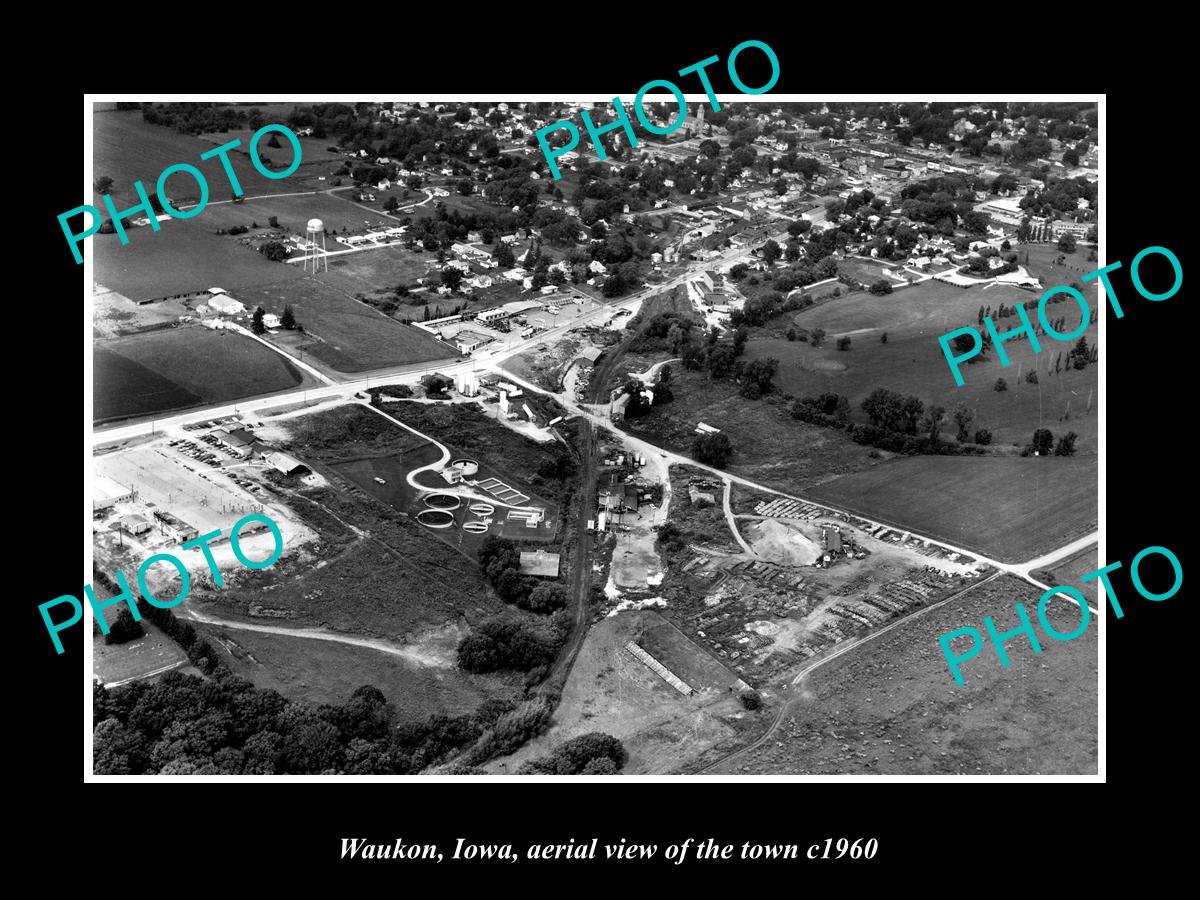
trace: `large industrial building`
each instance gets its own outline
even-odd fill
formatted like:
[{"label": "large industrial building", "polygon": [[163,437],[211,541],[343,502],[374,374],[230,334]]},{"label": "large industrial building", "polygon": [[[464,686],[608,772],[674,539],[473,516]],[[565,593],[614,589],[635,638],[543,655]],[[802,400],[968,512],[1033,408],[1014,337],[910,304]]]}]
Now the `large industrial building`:
[{"label": "large industrial building", "polygon": [[104,475],[97,473],[95,477],[93,493],[93,511],[109,509],[118,503],[131,501],[134,496],[133,490]]}]

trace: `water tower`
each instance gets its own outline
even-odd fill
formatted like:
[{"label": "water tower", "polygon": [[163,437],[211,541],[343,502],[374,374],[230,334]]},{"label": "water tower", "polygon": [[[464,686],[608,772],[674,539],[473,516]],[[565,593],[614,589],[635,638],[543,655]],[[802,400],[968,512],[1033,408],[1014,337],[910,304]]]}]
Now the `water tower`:
[{"label": "water tower", "polygon": [[323,222],[318,218],[313,218],[308,221],[304,246],[304,256],[302,265],[306,273],[309,268],[309,263],[311,259],[313,275],[318,272],[318,266],[323,263],[325,272],[328,268],[327,257],[325,245],[325,236]]}]

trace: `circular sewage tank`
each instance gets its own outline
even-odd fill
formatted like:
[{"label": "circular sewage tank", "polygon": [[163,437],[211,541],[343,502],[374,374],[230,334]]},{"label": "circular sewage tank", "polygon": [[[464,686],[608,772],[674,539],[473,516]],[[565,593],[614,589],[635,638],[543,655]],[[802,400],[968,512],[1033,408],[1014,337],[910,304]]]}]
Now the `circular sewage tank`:
[{"label": "circular sewage tank", "polygon": [[474,534],[481,534],[486,533],[489,529],[488,525],[481,521],[471,521],[463,524],[463,530]]},{"label": "circular sewage tank", "polygon": [[449,467],[458,469],[464,477],[475,475],[478,471],[479,467],[478,463],[474,460],[468,459],[457,459],[450,462]]},{"label": "circular sewage tank", "polygon": [[456,522],[453,514],[446,510],[433,508],[420,511],[416,517],[418,522],[427,527],[437,529],[443,529],[448,528]]},{"label": "circular sewage tank", "polygon": [[442,493],[436,493],[425,497],[424,502],[429,508],[440,510],[453,510],[458,508],[462,502],[461,498],[455,495]]},{"label": "circular sewage tank", "polygon": [[495,506],[485,503],[474,503],[469,508],[470,512],[482,516],[489,516],[495,513]]}]

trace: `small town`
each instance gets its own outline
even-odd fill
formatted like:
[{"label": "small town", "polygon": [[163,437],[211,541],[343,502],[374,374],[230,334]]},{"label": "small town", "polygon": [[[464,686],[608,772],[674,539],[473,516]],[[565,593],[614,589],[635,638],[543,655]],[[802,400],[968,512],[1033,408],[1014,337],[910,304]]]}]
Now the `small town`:
[{"label": "small town", "polygon": [[[605,101],[93,102],[90,203],[104,218],[83,246],[92,266],[91,503],[94,591],[103,602],[119,595],[115,571],[167,598],[179,594],[179,572],[145,560],[173,552],[190,572],[188,599],[170,608],[116,601],[90,620],[93,763],[95,775],[461,775],[484,776],[1097,774],[1098,629],[1043,651],[1010,639],[1011,668],[982,653],[949,677],[938,637],[991,615],[1005,632],[1018,624],[1012,601],[1073,584],[1096,612],[1099,527],[1098,291],[1100,131],[1096,101],[812,102],[736,94],[687,105],[681,126],[667,135],[639,129],[634,147]],[[586,112],[599,129],[604,159],[585,141],[547,161],[537,131]],[[182,160],[195,161],[212,193],[174,176],[139,215],[135,186]],[[277,538],[261,526],[229,541],[230,526],[253,514],[277,523],[283,554],[261,570],[241,563],[271,557]],[[1064,594],[1045,607],[1046,623],[1065,634],[1079,625],[1079,605]],[[648,93],[644,112],[661,126],[680,113],[670,93]],[[1141,264],[1146,285],[1170,286],[1170,262],[1160,255]],[[227,158],[243,191],[231,194],[221,160],[202,154],[237,139]],[[1042,341],[990,339],[1029,318]],[[204,553],[178,546],[211,531],[219,584]],[[281,122],[303,148],[297,165],[289,138],[259,130]]]}]

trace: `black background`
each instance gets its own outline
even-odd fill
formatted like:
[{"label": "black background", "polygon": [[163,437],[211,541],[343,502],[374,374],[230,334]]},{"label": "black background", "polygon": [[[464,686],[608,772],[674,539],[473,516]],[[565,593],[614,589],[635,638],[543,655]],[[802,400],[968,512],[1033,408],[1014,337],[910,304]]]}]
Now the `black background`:
[{"label": "black background", "polygon": [[[218,784],[83,784],[81,627],[62,635],[68,652],[56,656],[35,607],[58,594],[79,594],[88,524],[79,490],[88,435],[76,399],[84,378],[80,318],[82,267],[75,265],[55,216],[79,204],[80,178],[66,164],[81,144],[82,89],[71,84],[43,97],[63,175],[42,180],[21,203],[20,251],[10,245],[10,277],[24,288],[9,296],[9,438],[29,458],[9,462],[9,490],[15,498],[27,484],[36,494],[10,506],[9,568],[18,582],[9,599],[23,661],[5,674],[24,707],[8,736],[35,800],[21,811],[29,843],[49,853],[75,855],[98,876],[120,856],[138,856],[138,866],[209,873],[216,889],[236,870],[238,885],[306,883],[327,873],[348,886],[367,882],[415,891],[421,874],[503,883],[513,876],[568,892],[597,882],[602,864],[339,864],[340,837],[412,842],[561,843],[570,838],[664,844],[711,837],[723,843],[815,843],[829,837],[877,837],[881,850],[871,864],[786,862],[765,867],[763,863],[622,864],[605,869],[636,888],[645,877],[694,878],[715,889],[731,874],[742,889],[805,891],[830,881],[849,886],[881,874],[909,871],[930,887],[975,891],[983,868],[1021,883],[1022,858],[1103,861],[1106,844],[1158,842],[1170,831],[1131,806],[1179,799],[1170,781],[1187,778],[1191,753],[1176,731],[1191,724],[1187,587],[1162,604],[1140,599],[1128,581],[1128,563],[1143,546],[1166,545],[1189,568],[1190,523],[1184,498],[1191,452],[1185,432],[1193,418],[1185,292],[1158,304],[1135,295],[1127,264],[1144,246],[1169,246],[1188,270],[1183,228],[1190,163],[1184,133],[1193,113],[1168,73],[1178,55],[1156,43],[1153,67],[1122,62],[1110,52],[1096,68],[1063,36],[1064,57],[1050,60],[998,36],[991,51],[943,38],[917,44],[884,26],[869,55],[860,39],[774,31],[749,17],[746,26],[724,23],[687,38],[675,28],[630,35],[617,27],[594,35],[557,22],[553,38],[491,34],[472,40],[455,33],[372,30],[360,50],[343,46],[311,85],[305,72],[306,44],[273,43],[263,55],[198,52],[192,62],[163,66],[149,79],[135,69],[96,71],[86,89],[109,92],[243,92],[255,86],[367,94],[600,91],[631,101],[639,85],[717,53],[722,62],[708,69],[718,92],[733,92],[723,67],[728,51],[745,38],[765,40],[778,53],[782,75],[771,93],[945,93],[965,101],[987,94],[1107,92],[1104,198],[1108,260],[1126,262],[1113,279],[1126,316],[1108,315],[1101,357],[1107,366],[1107,558],[1126,563],[1113,580],[1127,615],[1107,618],[1106,799],[1078,787],[1047,783],[859,784],[716,782],[498,783],[480,778],[458,783]],[[738,58],[742,79],[753,86],[767,80],[754,49]],[[1142,572],[1150,588],[1170,582],[1165,563]],[[1146,282],[1170,274],[1147,263]],[[691,75],[679,80],[686,92],[700,89]]]}]

